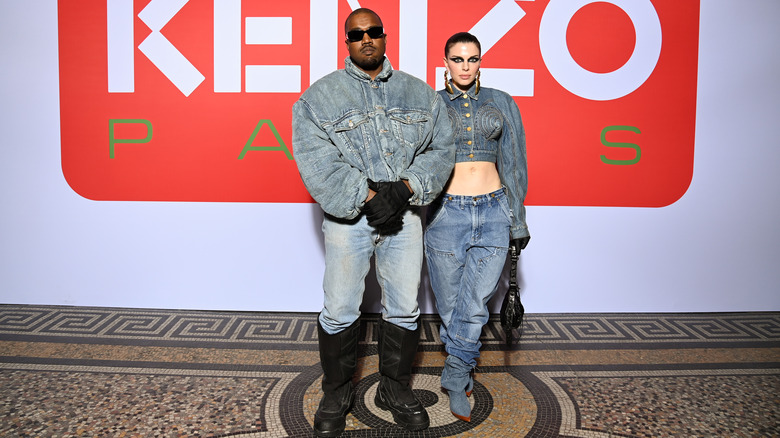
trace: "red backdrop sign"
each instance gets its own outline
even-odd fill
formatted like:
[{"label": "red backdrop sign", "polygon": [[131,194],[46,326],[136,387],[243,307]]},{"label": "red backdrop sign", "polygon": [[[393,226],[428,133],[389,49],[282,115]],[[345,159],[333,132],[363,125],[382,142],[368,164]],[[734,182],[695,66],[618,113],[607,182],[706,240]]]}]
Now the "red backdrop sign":
[{"label": "red backdrop sign", "polygon": [[[355,0],[289,0],[285,2],[226,0],[59,0],[59,20],[62,165],[66,180],[79,195],[96,200],[254,202],[312,202],[298,176],[291,145],[291,106],[310,83],[344,64],[343,23]],[[483,85],[510,91],[521,109],[527,133],[529,168],[528,205],[636,206],[657,207],[672,204],[684,194],[692,178],[695,117],[699,0],[589,0],[483,1],[434,0],[414,2],[360,0],[360,6],[372,8],[382,17],[388,37],[387,55],[395,67],[426,79],[430,85],[440,88],[444,40],[456,31],[473,31],[483,43]]]}]

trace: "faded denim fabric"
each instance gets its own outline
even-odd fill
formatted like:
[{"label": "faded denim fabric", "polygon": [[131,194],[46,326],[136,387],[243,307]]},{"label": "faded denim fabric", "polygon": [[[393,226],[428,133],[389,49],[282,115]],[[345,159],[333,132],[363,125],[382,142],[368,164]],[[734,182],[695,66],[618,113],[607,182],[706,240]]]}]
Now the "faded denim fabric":
[{"label": "faded denim fabric", "polygon": [[319,320],[324,330],[330,334],[338,333],[351,325],[360,315],[360,308],[365,290],[365,279],[370,269],[370,258],[374,255],[377,281],[381,289],[382,316],[384,320],[408,330],[415,330],[420,312],[417,301],[423,260],[423,233],[419,208],[413,207],[406,211],[403,218],[404,226],[400,232],[387,236],[380,234],[369,224],[363,214],[356,219],[346,220],[325,216],[322,227],[325,239],[326,255],[325,271],[323,283],[324,295],[324,304]]},{"label": "faded denim fabric", "polygon": [[507,197],[504,188],[488,194],[472,196],[446,194],[434,203],[425,232],[425,252],[431,284],[436,300],[437,309],[442,321],[440,336],[448,353],[456,356],[473,368],[480,353],[480,334],[489,317],[488,302],[496,292],[501,274],[507,258],[511,217]]},{"label": "faded denim fabric", "polygon": [[455,159],[452,130],[442,98],[424,82],[408,74],[394,70],[386,58],[381,73],[373,80],[347,57],[345,61],[345,69],[333,72],[314,83],[293,106],[293,125],[292,146],[297,165],[304,184],[312,197],[318,202],[326,213],[339,218],[352,219],[360,214],[368,194],[367,178],[378,182],[408,180],[414,193],[409,204],[418,206],[427,205],[435,199],[449,178]]},{"label": "faded denim fabric", "polygon": [[344,70],[333,72],[314,83],[293,106],[293,150],[299,171],[306,188],[326,213],[322,225],[325,246],[324,305],[318,319],[328,334],[338,333],[351,325],[359,316],[371,255],[375,257],[377,279],[382,290],[382,315],[384,320],[409,330],[415,330],[420,312],[417,301],[423,257],[422,226],[418,207],[407,208],[403,221],[403,228],[397,233],[385,236],[368,224],[366,217],[361,212],[368,194],[367,178],[377,182],[408,180],[414,193],[409,203],[414,206],[428,205],[438,196],[451,173],[455,159],[452,129],[442,98],[426,84],[410,75],[394,70],[386,58],[381,72],[373,80],[347,57]]},{"label": "faded denim fabric", "polygon": [[475,94],[475,84],[466,93],[453,86],[453,94],[443,90],[438,91],[446,103],[454,131],[456,148],[456,162],[481,161],[491,161],[497,164],[498,172],[502,183],[506,189],[513,216],[511,231],[511,239],[529,236],[524,203],[528,185],[525,133],[519,109],[510,95],[502,91],[480,86],[479,93]]}]

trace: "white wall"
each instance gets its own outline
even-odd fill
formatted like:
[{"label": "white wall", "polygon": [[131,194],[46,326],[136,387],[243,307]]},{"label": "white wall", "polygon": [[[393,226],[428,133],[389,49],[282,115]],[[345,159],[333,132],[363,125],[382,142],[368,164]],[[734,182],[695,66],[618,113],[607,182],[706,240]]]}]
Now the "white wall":
[{"label": "white wall", "polygon": [[[56,1],[0,0],[0,248],[0,303],[166,308],[292,311],[319,311],[323,263],[318,206],[310,204],[91,202],[74,193],[64,181],[60,164]],[[629,208],[528,207],[528,221],[534,238],[522,257],[525,305],[528,312],[643,312],[780,310],[780,233],[777,225],[780,221],[780,146],[775,128],[780,115],[780,33],[775,26],[780,10],[777,0],[701,0],[700,55],[694,177],[690,188],[680,201],[659,209]],[[423,312],[435,312],[428,290],[422,289]]]}]

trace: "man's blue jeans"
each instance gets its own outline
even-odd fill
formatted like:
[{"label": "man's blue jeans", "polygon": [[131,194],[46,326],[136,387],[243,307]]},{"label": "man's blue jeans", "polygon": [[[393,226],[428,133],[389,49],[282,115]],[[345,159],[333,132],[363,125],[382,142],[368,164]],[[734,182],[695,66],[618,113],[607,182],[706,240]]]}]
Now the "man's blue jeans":
[{"label": "man's blue jeans", "polygon": [[433,210],[425,234],[425,251],[431,284],[436,300],[437,308],[442,321],[440,335],[448,353],[454,355],[474,368],[479,354],[481,332],[489,317],[488,302],[495,292],[506,261],[510,236],[511,212],[504,189],[489,194],[474,196],[443,195]]},{"label": "man's blue jeans", "polygon": [[325,247],[324,304],[319,320],[324,330],[329,334],[335,334],[345,329],[358,319],[365,288],[365,280],[370,268],[370,259],[374,254],[377,279],[382,293],[382,317],[388,322],[409,330],[416,330],[420,312],[417,301],[423,257],[422,226],[418,208],[411,208],[404,214],[402,231],[388,236],[379,234],[367,221],[364,214],[353,220],[340,220],[326,215],[322,226]]}]

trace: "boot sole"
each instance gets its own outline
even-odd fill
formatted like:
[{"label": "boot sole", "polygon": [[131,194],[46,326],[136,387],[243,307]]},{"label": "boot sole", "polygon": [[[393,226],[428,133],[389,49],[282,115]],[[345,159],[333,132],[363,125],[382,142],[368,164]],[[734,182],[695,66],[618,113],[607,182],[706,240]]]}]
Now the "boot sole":
[{"label": "boot sole", "polygon": [[451,411],[452,415],[457,418],[461,420],[466,422],[470,422],[470,415],[469,417],[465,417],[457,414]]},{"label": "boot sole", "polygon": [[315,436],[321,438],[331,438],[340,436],[346,430],[344,429],[334,431],[320,432],[315,429]]},{"label": "boot sole", "polygon": [[388,411],[391,413],[396,424],[404,428],[409,431],[419,431],[424,430],[428,428],[430,424],[430,420],[422,424],[411,424],[402,422],[398,420],[398,415],[389,405],[385,404],[381,397],[380,398],[377,393],[377,397],[375,397],[375,402],[376,406],[383,410]]},{"label": "boot sole", "polygon": [[334,429],[330,430],[318,430],[315,426],[314,433],[316,437],[325,438],[339,437],[345,430],[346,426],[346,413],[344,419],[344,424]]}]

